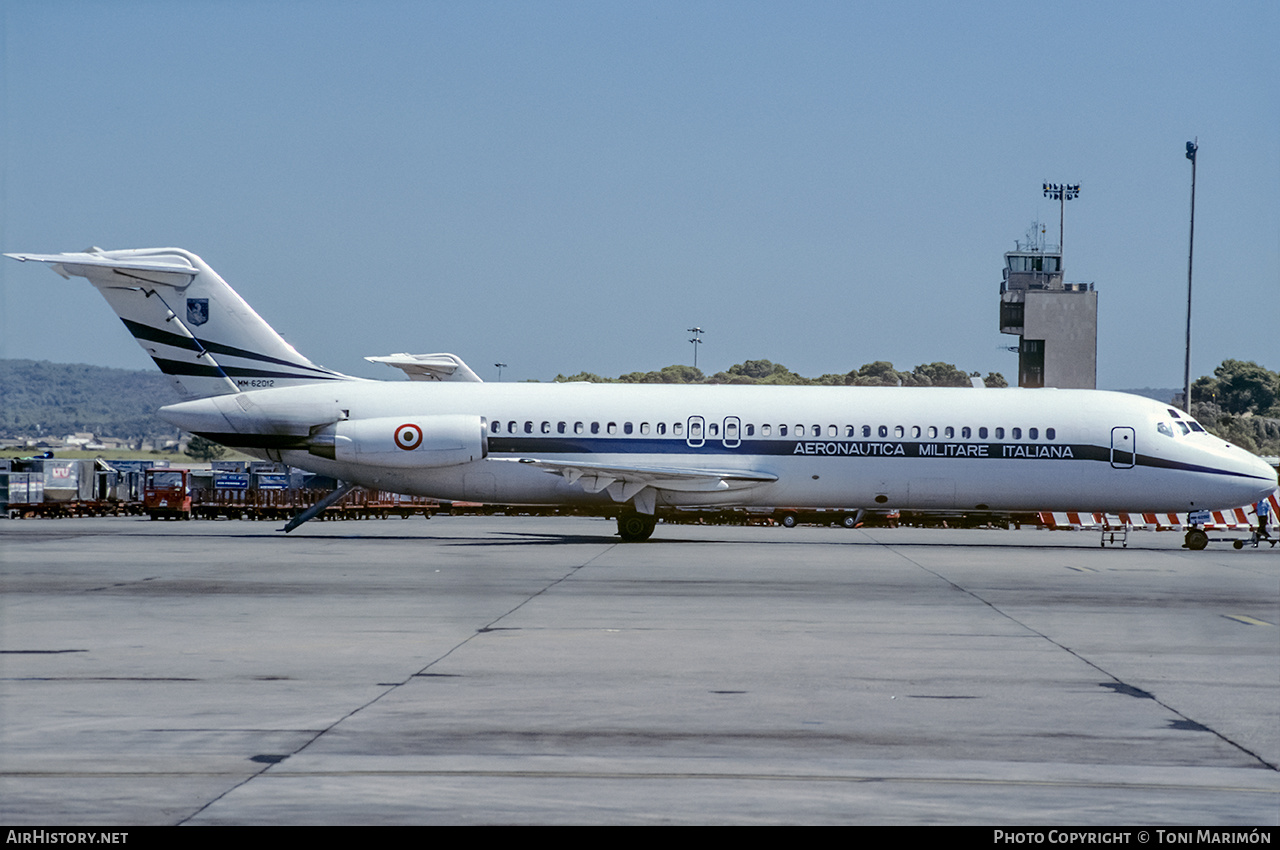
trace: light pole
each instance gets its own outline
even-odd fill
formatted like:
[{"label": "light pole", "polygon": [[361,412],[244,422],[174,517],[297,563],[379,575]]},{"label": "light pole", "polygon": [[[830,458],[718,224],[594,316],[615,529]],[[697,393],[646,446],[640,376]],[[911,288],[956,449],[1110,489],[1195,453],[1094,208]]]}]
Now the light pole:
[{"label": "light pole", "polygon": [[1050,184],[1046,182],[1043,185],[1044,197],[1060,201],[1060,230],[1059,253],[1063,253],[1063,234],[1064,230],[1063,221],[1065,209],[1065,201],[1079,197],[1080,184]]},{"label": "light pole", "polygon": [[688,341],[694,345],[694,360],[693,365],[696,370],[697,364],[698,346],[703,343],[700,337],[704,330],[699,327],[694,327],[686,330],[695,335]]},{"label": "light pole", "polygon": [[500,382],[501,380],[501,370],[509,364],[499,362],[494,364],[498,371],[498,376],[497,381]]},{"label": "light pole", "polygon": [[1188,287],[1186,333],[1186,346],[1184,370],[1184,411],[1190,414],[1190,404],[1191,368],[1190,361],[1191,339],[1192,303],[1192,271],[1194,240],[1194,222],[1196,171],[1196,156],[1198,149],[1198,137],[1193,141],[1187,141],[1186,146],[1186,158],[1192,163],[1190,229],[1188,263]]}]

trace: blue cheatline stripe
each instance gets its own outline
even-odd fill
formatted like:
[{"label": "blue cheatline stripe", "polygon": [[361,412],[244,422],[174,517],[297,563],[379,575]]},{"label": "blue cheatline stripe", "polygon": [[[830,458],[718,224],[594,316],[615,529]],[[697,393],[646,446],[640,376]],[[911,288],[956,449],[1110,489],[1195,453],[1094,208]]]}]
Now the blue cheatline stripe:
[{"label": "blue cheatline stripe", "polygon": [[1137,461],[1138,465],[1154,468],[1163,468],[1206,473],[1253,479],[1264,481],[1269,479],[1255,475],[1174,461],[1162,458],[1140,455]]},{"label": "blue cheatline stripe", "polygon": [[999,460],[1041,459],[1046,460],[1110,460],[1109,449],[1085,444],[960,443],[916,442],[888,439],[871,440],[811,439],[745,439],[734,447],[726,447],[721,440],[707,440],[700,446],[692,447],[682,438],[628,437],[589,437],[584,435],[512,436],[498,434],[489,436],[490,452],[528,454],[540,453],[549,454],[696,454],[788,456],[798,455],[843,458],[894,457]]},{"label": "blue cheatline stripe", "polygon": [[[586,455],[668,454],[734,456],[787,456],[824,457],[836,459],[877,458],[901,458],[1000,461],[1075,461],[1112,462],[1110,447],[1087,444],[963,443],[910,442],[887,440],[857,441],[827,440],[745,440],[736,448],[725,447],[721,441],[708,441],[695,449],[679,438],[636,438],[565,436],[535,437],[491,435],[487,441],[492,454],[551,455],[565,454]],[[1255,475],[1139,454],[1136,458],[1136,466],[1267,480]]]},{"label": "blue cheatline stripe", "polygon": [[190,351],[207,351],[214,354],[221,354],[276,364],[309,371],[324,375],[337,375],[323,368],[305,365],[282,359],[211,341],[184,336],[130,320],[122,318],[122,322],[136,339],[155,342]]},{"label": "blue cheatline stripe", "polygon": [[[880,448],[819,455],[815,452],[796,451],[796,445],[805,445],[807,441],[779,440],[761,440],[745,441],[737,448],[725,448],[722,444],[709,442],[698,448],[690,448],[684,440],[645,438],[623,439],[614,438],[514,437],[491,437],[488,441],[490,454],[559,455],[651,455],[792,456],[796,455],[853,458],[869,457],[890,458],[1001,460],[1077,460],[1097,462],[1110,462],[1110,448],[1084,444],[1064,444],[1058,447],[1070,451],[1070,458],[1063,451],[1059,457],[1031,456],[1025,453],[1036,447],[1025,444],[956,444],[879,442],[863,444]],[[249,448],[302,449],[306,447],[306,437],[265,434],[201,433],[207,438],[228,446]],[[1138,454],[1137,465],[1141,466],[1267,480],[1258,476]],[[937,454],[935,448],[940,445],[986,446],[987,454]],[[1007,447],[1012,454],[1004,454]]]}]

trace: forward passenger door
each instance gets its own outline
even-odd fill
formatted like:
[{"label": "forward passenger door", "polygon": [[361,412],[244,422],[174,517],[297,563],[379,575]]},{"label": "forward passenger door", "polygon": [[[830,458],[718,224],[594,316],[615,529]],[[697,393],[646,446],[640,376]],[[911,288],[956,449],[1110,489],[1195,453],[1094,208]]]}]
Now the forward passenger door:
[{"label": "forward passenger door", "polygon": [[1136,452],[1135,441],[1135,431],[1133,427],[1120,426],[1112,428],[1111,436],[1111,451],[1110,458],[1111,466],[1118,469],[1131,468],[1135,465]]}]

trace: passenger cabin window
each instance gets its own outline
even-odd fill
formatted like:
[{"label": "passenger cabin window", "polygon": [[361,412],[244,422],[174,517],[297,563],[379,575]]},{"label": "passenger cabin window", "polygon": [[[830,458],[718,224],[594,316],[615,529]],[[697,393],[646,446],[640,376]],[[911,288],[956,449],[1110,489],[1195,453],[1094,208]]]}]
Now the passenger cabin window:
[{"label": "passenger cabin window", "polygon": [[567,425],[565,421],[560,421],[557,425],[557,433],[562,434],[566,433]]},{"label": "passenger cabin window", "polygon": [[679,422],[673,423],[672,429],[674,436],[679,437],[683,435],[683,423]]},{"label": "passenger cabin window", "polygon": [[639,430],[640,434],[645,435],[650,434],[650,425],[646,422],[641,422]]},{"label": "passenger cabin window", "polygon": [[518,423],[514,421],[509,421],[508,426],[508,433],[517,433],[518,429]]},{"label": "passenger cabin window", "polygon": [[862,428],[862,434],[863,438],[870,438],[872,435],[872,428],[868,425],[864,425]]},{"label": "passenger cabin window", "polygon": [[894,429],[894,436],[899,439],[903,438],[905,434],[904,427],[900,425],[896,425]]},{"label": "passenger cabin window", "polygon": [[763,424],[761,427],[761,434],[766,437],[771,436],[772,429],[770,424]]},{"label": "passenger cabin window", "polygon": [[501,423],[497,421],[493,421],[491,424],[491,432],[496,434],[501,432]]},{"label": "passenger cabin window", "polygon": [[580,434],[584,433],[585,427],[583,422],[579,421],[574,424],[573,430],[575,434]]},{"label": "passenger cabin window", "polygon": [[590,428],[591,434],[599,434],[600,430],[600,424],[597,422],[592,422]]},{"label": "passenger cabin window", "polygon": [[1015,440],[1021,439],[1022,435],[1021,428],[1016,427],[1011,430],[1011,438]]},{"label": "passenger cabin window", "polygon": [[971,438],[972,434],[971,428],[968,426],[964,426],[961,430],[961,438],[966,440]]},{"label": "passenger cabin window", "polygon": [[533,433],[534,427],[532,421],[525,421],[524,426],[524,431],[527,435]]},{"label": "passenger cabin window", "polygon": [[944,437],[947,439],[953,439],[955,435],[954,426],[946,426],[944,430]]},{"label": "passenger cabin window", "polygon": [[613,422],[608,422],[606,428],[606,433],[612,435],[617,433],[617,424]]},{"label": "passenger cabin window", "polygon": [[546,434],[551,433],[551,423],[547,421],[543,421],[541,424],[541,433]]},{"label": "passenger cabin window", "polygon": [[996,427],[994,430],[996,439],[1004,439],[1005,433],[1003,427]]},{"label": "passenger cabin window", "polygon": [[788,427],[784,423],[779,426],[779,436],[785,437],[788,433]]},{"label": "passenger cabin window", "polygon": [[665,435],[667,427],[665,423],[657,423],[656,430],[657,435]]},{"label": "passenger cabin window", "polygon": [[980,439],[988,439],[988,428],[984,426],[980,426],[978,430],[978,434]]},{"label": "passenger cabin window", "polygon": [[1038,440],[1038,429],[1033,427],[1028,429],[1028,440]]},{"label": "passenger cabin window", "polygon": [[1056,433],[1054,428],[1047,428],[1045,434],[1047,440],[1052,441],[1056,439]]}]

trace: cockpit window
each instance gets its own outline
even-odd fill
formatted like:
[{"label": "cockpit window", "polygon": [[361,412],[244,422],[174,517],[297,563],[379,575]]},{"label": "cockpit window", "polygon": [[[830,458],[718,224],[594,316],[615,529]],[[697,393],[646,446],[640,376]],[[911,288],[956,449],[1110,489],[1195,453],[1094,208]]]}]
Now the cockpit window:
[{"label": "cockpit window", "polygon": [[1157,428],[1158,432],[1166,436],[1170,437],[1174,436],[1173,430],[1168,423],[1162,421],[1162,422],[1157,423]]}]

